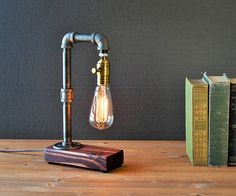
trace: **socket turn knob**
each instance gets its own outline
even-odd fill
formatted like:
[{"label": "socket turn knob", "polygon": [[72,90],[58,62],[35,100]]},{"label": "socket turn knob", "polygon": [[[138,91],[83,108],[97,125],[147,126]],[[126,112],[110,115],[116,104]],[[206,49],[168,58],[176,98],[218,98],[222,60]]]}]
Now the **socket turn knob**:
[{"label": "socket turn knob", "polygon": [[98,72],[101,72],[101,68],[92,68],[91,71],[94,75],[95,74]]},{"label": "socket turn knob", "polygon": [[92,74],[94,74],[98,71],[97,70],[96,68],[92,68],[91,70]]}]

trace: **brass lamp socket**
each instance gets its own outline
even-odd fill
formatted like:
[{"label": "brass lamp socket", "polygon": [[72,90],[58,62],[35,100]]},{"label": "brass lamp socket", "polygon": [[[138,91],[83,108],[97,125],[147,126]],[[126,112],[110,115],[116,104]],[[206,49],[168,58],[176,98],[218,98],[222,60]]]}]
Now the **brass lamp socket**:
[{"label": "brass lamp socket", "polygon": [[97,85],[101,86],[102,85],[109,85],[110,83],[110,64],[106,56],[103,56],[97,63],[96,68],[92,68],[92,70],[91,70],[93,74],[97,74]]}]

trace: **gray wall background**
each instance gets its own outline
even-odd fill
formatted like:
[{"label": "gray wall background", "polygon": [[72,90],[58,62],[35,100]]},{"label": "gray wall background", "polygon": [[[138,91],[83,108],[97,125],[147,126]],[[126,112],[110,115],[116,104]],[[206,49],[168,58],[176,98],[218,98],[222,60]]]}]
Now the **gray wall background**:
[{"label": "gray wall background", "polygon": [[62,105],[59,98],[59,92],[62,85],[62,52],[60,45],[63,35],[68,32],[75,31],[82,33],[102,32],[108,36],[111,46],[110,59],[112,66],[111,82],[115,117],[114,125],[107,131],[97,131],[88,124],[88,116],[96,82],[96,78],[89,72],[98,60],[96,47],[91,44],[77,44],[73,49],[73,87],[75,91],[75,99],[73,103],[73,131],[74,139],[158,139],[183,140],[185,136],[184,129],[184,81],[186,76],[193,78],[200,78],[203,71],[207,71],[210,75],[226,73],[232,77],[236,77],[236,1],[168,0],[141,0],[137,1],[125,0],[100,0],[96,1],[88,0],[36,0],[32,1],[14,0],[0,0],[0,98],[0,138],[31,138],[60,139],[62,135]]}]

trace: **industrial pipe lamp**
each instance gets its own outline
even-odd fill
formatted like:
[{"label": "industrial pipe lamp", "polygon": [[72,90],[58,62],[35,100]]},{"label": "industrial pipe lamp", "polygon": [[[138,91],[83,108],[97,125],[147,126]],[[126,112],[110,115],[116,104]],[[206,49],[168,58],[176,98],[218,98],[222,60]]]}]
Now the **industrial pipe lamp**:
[{"label": "industrial pipe lamp", "polygon": [[107,172],[121,166],[123,162],[124,156],[123,150],[82,144],[81,143],[72,141],[72,112],[71,105],[74,96],[71,81],[71,50],[74,44],[80,42],[90,42],[97,45],[97,49],[99,53],[100,60],[97,63],[96,68],[92,68],[92,73],[97,75],[97,83],[89,117],[89,123],[94,127],[101,130],[108,128],[112,125],[114,117],[113,114],[113,109],[110,90],[110,65],[108,58],[109,43],[107,38],[104,34],[94,33],[89,35],[85,34],[79,34],[75,32],[65,34],[62,40],[63,56],[63,87],[60,92],[61,100],[63,104],[63,141],[45,148],[44,153],[45,160],[49,163],[68,165],[75,166]]}]

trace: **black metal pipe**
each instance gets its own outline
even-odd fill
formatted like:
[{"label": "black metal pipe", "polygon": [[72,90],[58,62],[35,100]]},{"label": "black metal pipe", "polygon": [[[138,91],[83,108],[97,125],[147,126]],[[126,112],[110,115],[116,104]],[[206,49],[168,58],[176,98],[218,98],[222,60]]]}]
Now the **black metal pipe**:
[{"label": "black metal pipe", "polygon": [[71,48],[64,48],[63,51],[63,88],[66,89],[71,88]]},{"label": "black metal pipe", "polygon": [[[72,140],[71,134],[72,132],[71,110],[71,102],[68,101],[64,101],[63,104],[63,141],[65,145],[71,144]],[[71,89],[71,52],[71,48],[64,48],[63,51],[63,89]]]}]

